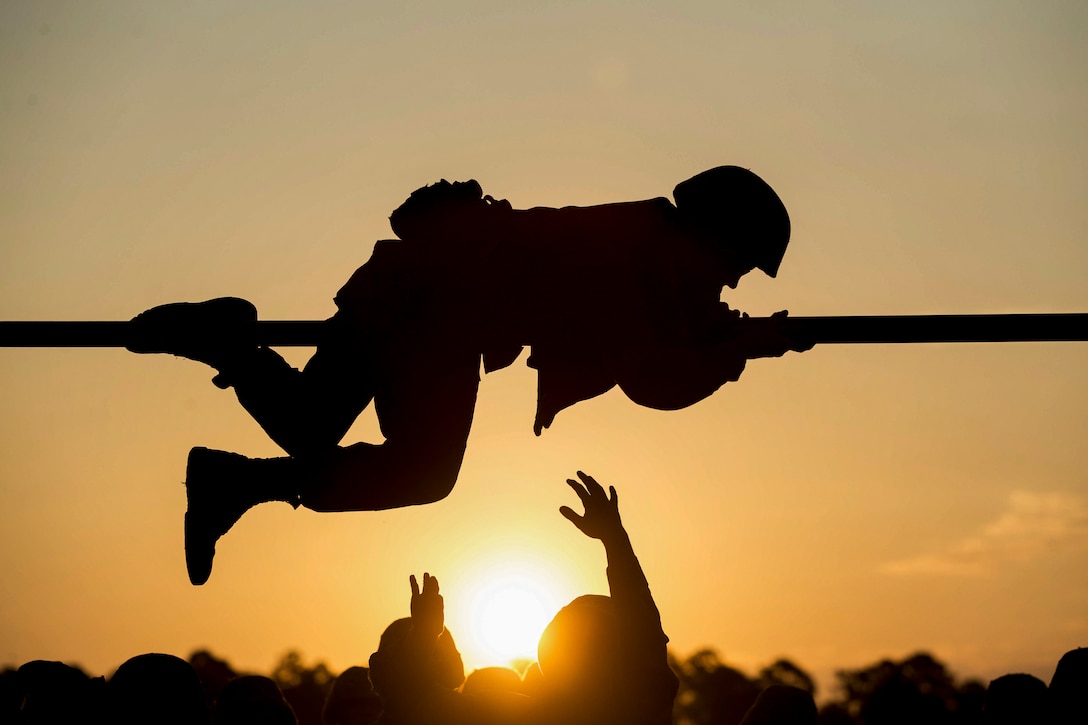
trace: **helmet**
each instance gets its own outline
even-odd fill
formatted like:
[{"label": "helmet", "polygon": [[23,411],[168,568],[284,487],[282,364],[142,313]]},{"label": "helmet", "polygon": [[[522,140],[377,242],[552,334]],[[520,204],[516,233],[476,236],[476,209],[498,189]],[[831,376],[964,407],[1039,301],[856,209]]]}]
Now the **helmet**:
[{"label": "helmet", "polygon": [[786,208],[772,188],[758,176],[749,170],[734,166],[721,166],[703,172],[677,185],[672,193],[680,216],[712,236],[715,240],[772,278],[776,275],[788,244],[790,233],[790,222]]}]

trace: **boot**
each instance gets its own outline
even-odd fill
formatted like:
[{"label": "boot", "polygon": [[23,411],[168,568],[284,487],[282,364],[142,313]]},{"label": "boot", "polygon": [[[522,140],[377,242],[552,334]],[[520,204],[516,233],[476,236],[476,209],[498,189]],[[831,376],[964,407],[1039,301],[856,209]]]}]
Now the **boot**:
[{"label": "boot", "polygon": [[190,452],[187,464],[186,482],[188,506],[184,521],[184,529],[186,564],[191,584],[201,585],[207,581],[211,572],[217,540],[229,530],[249,508],[260,501],[253,495],[250,480],[250,460],[242,455],[195,446]]},{"label": "boot", "polygon": [[[202,362],[222,372],[234,366],[257,349],[252,325],[257,319],[256,307],[245,299],[224,297],[197,303],[175,303],[158,306],[141,313],[131,320],[127,350],[138,353],[167,353]],[[221,374],[213,381],[222,389],[230,385]]]}]

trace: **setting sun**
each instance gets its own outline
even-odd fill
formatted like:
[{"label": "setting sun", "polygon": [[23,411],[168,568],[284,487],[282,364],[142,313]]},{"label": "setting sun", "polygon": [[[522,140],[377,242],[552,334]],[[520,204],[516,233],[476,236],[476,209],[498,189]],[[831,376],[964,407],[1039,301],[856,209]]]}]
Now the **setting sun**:
[{"label": "setting sun", "polygon": [[535,660],[538,641],[542,632],[557,611],[574,596],[577,588],[564,581],[565,577],[552,571],[547,565],[531,558],[478,562],[476,570],[461,577],[457,586],[445,587],[447,624],[456,636],[468,669],[489,666],[507,666],[518,660]]},{"label": "setting sun", "polygon": [[[708,650],[753,681],[780,657],[813,675],[819,701],[847,706],[839,675],[929,652],[960,682],[1025,672],[1048,682],[1062,653],[1088,644],[1088,342],[828,344],[715,372],[722,388],[687,407],[641,405],[633,379],[596,396],[603,384],[677,366],[666,382],[683,392],[719,355],[682,364],[723,328],[709,283],[721,262],[679,274],[707,252],[654,246],[641,226],[612,253],[589,254],[619,227],[605,222],[584,248],[551,222],[523,233],[453,214],[442,242],[398,245],[390,216],[421,187],[474,180],[499,210],[660,208],[673,218],[676,185],[721,164],[751,170],[775,189],[789,213],[789,250],[774,278],[755,268],[719,300],[754,317],[873,317],[1088,312],[1088,72],[1088,2],[749,3],[688,0],[666,3],[456,3],[90,2],[0,2],[0,323],[100,321],[113,328],[158,305],[233,297],[253,303],[262,321],[322,321],[354,305],[341,291],[376,254],[405,254],[361,296],[368,308],[341,343],[357,360],[313,367],[336,370],[337,385],[296,384],[316,348],[277,345],[258,352],[241,336],[212,356],[268,394],[301,444],[254,419],[260,406],[201,361],[112,347],[0,347],[0,673],[36,661],[78,664],[89,677],[107,677],[132,656],[160,652],[298,680],[283,663],[320,662],[322,677],[366,665],[389,624],[410,614],[409,576],[435,575],[464,671],[534,662],[541,630],[575,597],[610,594],[608,551],[559,512],[585,506],[565,481],[583,471],[618,491],[620,512],[676,662],[711,667]],[[414,430],[403,463],[344,477],[347,496],[404,502],[418,471],[443,471],[410,506],[334,513],[312,509],[325,467],[289,458],[351,424],[336,444],[385,462],[384,434]],[[191,585],[185,548],[190,451],[220,450],[253,475],[208,475],[208,500],[239,499],[208,517],[197,559],[216,552],[208,584]],[[595,395],[564,408],[538,436],[533,424],[576,379]],[[243,505],[254,504],[214,546],[206,539]],[[635,338],[650,330],[669,349],[644,352]],[[375,385],[378,374],[418,376],[418,384]],[[662,323],[690,306],[704,310],[677,328]],[[357,406],[379,392],[357,419],[322,409]],[[488,366],[460,354],[488,344]],[[269,382],[242,358],[270,362]],[[524,247],[539,248],[541,264],[520,261]],[[630,274],[620,291],[599,282]]]},{"label": "setting sun", "polygon": [[535,659],[537,643],[541,634],[553,615],[556,608],[548,593],[531,580],[523,578],[498,580],[492,587],[486,588],[477,595],[470,611],[473,637],[481,648],[504,660]]}]

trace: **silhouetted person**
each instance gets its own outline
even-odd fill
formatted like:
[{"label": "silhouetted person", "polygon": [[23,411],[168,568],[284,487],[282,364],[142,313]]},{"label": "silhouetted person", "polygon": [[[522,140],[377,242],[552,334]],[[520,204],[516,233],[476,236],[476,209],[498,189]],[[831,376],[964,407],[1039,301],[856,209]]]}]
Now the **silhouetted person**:
[{"label": "silhouetted person", "polygon": [[467,676],[461,688],[462,695],[478,695],[490,693],[510,693],[523,694],[522,678],[513,669],[506,667],[491,666],[477,669]]},{"label": "silhouetted person", "polygon": [[1077,648],[1064,654],[1058,663],[1048,689],[1049,710],[1051,721],[1057,725],[1071,725],[1075,723],[1082,724],[1088,722],[1088,648]]},{"label": "silhouetted person", "polygon": [[14,673],[18,690],[17,722],[29,725],[65,725],[78,722],[98,722],[103,718],[104,682],[102,677],[91,678],[80,669],[60,662],[36,660],[24,664]]},{"label": "silhouetted person", "polygon": [[369,675],[374,690],[381,699],[382,713],[378,721],[383,725],[417,725],[451,722],[460,696],[455,690],[464,682],[464,671],[462,659],[451,634],[444,626],[444,606],[437,579],[425,573],[421,591],[414,575],[409,578],[412,590],[411,617],[399,619],[390,624],[382,634],[378,648],[369,659]]},{"label": "silhouetted person", "polygon": [[668,639],[662,629],[660,616],[645,577],[620,518],[616,490],[611,486],[608,493],[591,477],[579,471],[579,481],[567,480],[586,510],[581,516],[565,505],[559,511],[587,536],[601,541],[605,548],[610,596],[582,595],[560,610],[543,632],[537,649],[540,672],[539,692],[545,706],[545,722],[640,725],[666,725],[671,723],[673,704],[679,681],[668,665],[666,647]]},{"label": "silhouetted person", "polygon": [[[336,295],[337,310],[304,371],[293,370],[276,352],[222,337],[222,323],[256,319],[255,307],[237,298],[153,308],[132,321],[141,333],[129,349],[139,352],[170,352],[215,366],[217,386],[233,386],[240,402],[290,458],[258,460],[197,447],[190,454],[187,473],[186,558],[191,581],[201,585],[210,574],[215,543],[251,505],[277,500],[319,511],[376,510],[435,502],[448,494],[457,479],[473,415],[481,362],[486,373],[512,364],[526,344],[533,349],[527,363],[538,371],[537,435],[565,408],[618,386],[639,405],[668,410],[690,406],[741,375],[747,361],[812,347],[779,332],[782,313],[762,324],[737,325],[740,315],[720,301],[721,291],[755,268],[775,277],[790,236],[787,210],[770,186],[752,172],[736,167],[717,167],[675,186],[675,205],[665,198],[588,207],[514,209],[483,194],[478,182],[443,182],[417,190],[389,219],[400,240],[377,242],[371,257]],[[338,447],[339,440],[373,400],[385,442]],[[220,331],[218,342],[170,339],[169,329]]]},{"label": "silhouetted person", "polygon": [[233,679],[223,687],[216,702],[214,712],[214,725],[297,725],[298,721],[292,709],[277,684],[270,678],[258,675],[245,675]]},{"label": "silhouetted person", "polygon": [[521,692],[528,696],[536,698],[541,695],[543,687],[543,678],[540,669],[539,662],[532,662],[522,676]]},{"label": "silhouetted person", "polygon": [[1045,718],[1047,694],[1047,686],[1043,681],[1029,674],[1018,673],[1004,675],[991,681],[986,691],[983,707],[983,722],[987,725],[1026,725],[1043,722]]},{"label": "silhouetted person", "polygon": [[193,667],[183,659],[168,654],[150,653],[132,657],[121,665],[107,682],[110,711],[108,721],[117,725],[143,725],[147,723],[157,723],[161,725],[208,725],[211,719],[201,684]]},{"label": "silhouetted person", "polygon": [[763,689],[741,721],[741,725],[815,725],[817,721],[817,709],[812,694],[800,688],[786,685],[772,685]]},{"label": "silhouetted person", "polygon": [[342,672],[335,680],[328,694],[323,710],[323,720],[326,725],[366,725],[377,720],[381,713],[381,702],[370,681],[368,668],[353,666]]}]

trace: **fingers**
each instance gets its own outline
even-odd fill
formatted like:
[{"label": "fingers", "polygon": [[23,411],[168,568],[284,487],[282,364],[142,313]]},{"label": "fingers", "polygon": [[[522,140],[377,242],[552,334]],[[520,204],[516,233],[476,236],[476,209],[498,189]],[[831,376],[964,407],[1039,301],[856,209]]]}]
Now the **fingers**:
[{"label": "fingers", "polygon": [[591,498],[590,492],[577,482],[571,479],[567,479],[566,483],[572,488],[577,495],[584,506],[588,505]]},{"label": "fingers", "polygon": [[587,521],[586,517],[580,516],[568,507],[564,506],[559,509],[560,513],[576,527],[580,531],[584,534],[590,535],[589,531],[587,528]]},{"label": "fingers", "polygon": [[[439,584],[437,578],[432,576],[428,573],[424,573],[423,578],[422,594],[429,595],[435,595],[439,593]],[[417,579],[415,575],[410,575],[410,584],[413,597],[417,597],[421,595],[421,590]]]},{"label": "fingers", "polygon": [[577,475],[581,478],[583,483],[586,487],[591,496],[604,496],[604,488],[592,477],[578,470]]},{"label": "fingers", "polygon": [[588,507],[594,499],[613,500],[615,495],[614,488],[610,486],[611,498],[605,493],[603,486],[596,481],[593,477],[579,470],[577,474],[581,480],[581,484],[573,479],[567,479],[567,483],[576,493],[584,506]]}]

